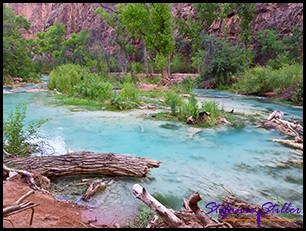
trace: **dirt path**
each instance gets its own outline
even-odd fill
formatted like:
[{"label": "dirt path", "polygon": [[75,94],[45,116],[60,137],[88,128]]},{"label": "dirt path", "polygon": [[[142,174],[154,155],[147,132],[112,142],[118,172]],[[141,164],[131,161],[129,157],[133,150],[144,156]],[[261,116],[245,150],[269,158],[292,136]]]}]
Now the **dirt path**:
[{"label": "dirt path", "polygon": [[[71,202],[64,201],[60,201],[56,199],[50,194],[43,193],[39,191],[34,191],[36,192],[27,199],[40,205],[34,208],[35,211],[33,220],[33,224],[29,227],[29,223],[31,215],[31,210],[26,210],[5,218],[10,219],[13,224],[16,228],[87,228],[85,227],[91,228],[93,227],[89,225],[88,220],[82,220],[82,212],[88,210],[80,205],[75,204]],[[13,204],[16,200],[26,193],[31,190],[28,185],[21,180],[19,176],[16,176],[11,179],[3,181],[3,205],[5,206]],[[3,228],[11,228],[12,226],[9,221],[3,220]],[[98,227],[107,227],[109,226],[103,225]]]}]

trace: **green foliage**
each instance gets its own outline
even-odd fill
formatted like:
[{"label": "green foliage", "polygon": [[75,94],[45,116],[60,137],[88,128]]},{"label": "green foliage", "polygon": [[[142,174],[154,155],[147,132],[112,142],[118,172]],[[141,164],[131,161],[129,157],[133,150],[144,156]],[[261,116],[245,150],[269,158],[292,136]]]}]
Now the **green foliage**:
[{"label": "green foliage", "polygon": [[192,71],[192,66],[187,62],[186,61],[183,55],[179,54],[178,54],[173,57],[173,58],[170,65],[171,69],[172,72],[185,73],[193,72]]},{"label": "green foliage", "polygon": [[121,97],[127,100],[136,101],[138,100],[139,92],[139,90],[136,84],[128,82],[125,82],[123,85],[123,89],[121,90],[120,95]]},{"label": "green foliage", "polygon": [[205,50],[204,61],[204,68],[205,72],[201,74],[202,79],[206,79],[213,78],[216,84],[216,85],[229,84],[232,82],[232,76],[239,73],[245,68],[241,65],[244,61],[243,49],[237,46],[231,44],[226,40],[222,39],[218,39],[211,35],[203,34],[201,38],[202,38],[201,48]]},{"label": "green foliage", "polygon": [[32,140],[42,137],[38,133],[40,127],[50,119],[42,119],[35,122],[30,123],[26,124],[25,122],[26,114],[26,104],[25,103],[21,104],[17,104],[14,111],[10,111],[5,117],[4,115],[3,124],[3,148],[9,153],[14,154],[18,154],[18,156],[27,156],[28,154],[27,150],[31,152],[36,151],[34,150],[38,147],[30,141],[34,141]]},{"label": "green foliage", "polygon": [[165,101],[166,105],[170,107],[171,109],[171,115],[177,115],[178,109],[178,107],[182,104],[183,100],[179,93],[177,93],[173,91],[167,91],[165,95]]},{"label": "green foliage", "polygon": [[132,61],[131,66],[133,72],[138,74],[139,73],[143,73],[145,72],[145,68],[144,64],[137,62],[133,62]]},{"label": "green foliage", "polygon": [[302,47],[302,38],[301,33],[296,26],[293,30],[292,36],[285,36],[281,39],[275,30],[262,30],[257,33],[257,38],[261,44],[260,55],[262,55],[269,65],[275,69],[279,68],[284,64],[292,64],[295,62],[300,62],[299,52]]},{"label": "green foliage", "polygon": [[192,65],[193,67],[198,69],[198,70],[199,75],[202,71],[203,73],[204,62],[205,64],[204,59],[204,57],[205,51],[201,49],[198,49],[191,58],[192,62]]},{"label": "green foliage", "polygon": [[148,224],[153,218],[156,213],[146,206],[142,205],[143,206],[139,206],[139,211],[134,222],[133,223],[129,223],[129,227],[132,228],[146,228]]},{"label": "green foliage", "polygon": [[61,92],[66,93],[70,95],[78,97],[79,96],[91,99],[96,99],[102,101],[104,101],[111,98],[111,94],[113,89],[113,85],[109,82],[103,80],[98,74],[89,72],[88,68],[83,67],[79,65],[67,64],[65,65],[59,66],[52,70],[50,74],[50,79],[48,84],[48,88],[52,90],[56,89]]},{"label": "green foliage", "polygon": [[272,91],[278,94],[288,90],[289,97],[285,100],[290,100],[299,103],[303,102],[303,66],[299,64],[295,64],[289,65],[287,64],[278,69],[274,69],[271,67],[259,67],[259,66],[252,68],[244,73],[239,79],[237,83],[233,85],[233,89],[239,92],[244,93],[263,93]]},{"label": "green foliage", "polygon": [[202,111],[208,112],[210,113],[210,117],[207,118],[206,125],[208,127],[212,127],[217,124],[217,122],[219,118],[222,114],[224,114],[222,109],[221,111],[220,107],[219,102],[213,100],[211,101],[206,100],[202,102],[201,112]]},{"label": "green foliage", "polygon": [[255,3],[225,3],[223,7],[224,13],[228,14],[234,11],[236,12],[239,17],[238,19],[239,31],[238,35],[245,48],[246,68],[248,68],[250,63],[248,52],[248,50],[250,45],[252,32],[251,23],[255,15]]},{"label": "green foliage", "polygon": [[22,16],[16,16],[10,7],[3,5],[3,78],[10,76],[15,77],[21,77],[25,81],[38,80],[39,76],[35,72],[35,68],[34,64],[32,60],[34,54],[33,51],[35,44],[34,40],[30,39],[30,40],[25,39],[21,34],[21,30],[28,30],[30,27],[30,23]]},{"label": "green foliage", "polygon": [[192,92],[195,87],[196,89],[196,80],[191,78],[192,77],[188,77],[186,78],[181,82],[175,86],[175,88],[184,93],[190,93]]},{"label": "green foliage", "polygon": [[196,118],[197,118],[198,114],[200,111],[197,100],[196,99],[193,93],[189,98],[187,102],[185,101],[180,105],[179,110],[179,116],[180,120],[186,121],[187,117],[193,116],[191,117]]},{"label": "green foliage", "polygon": [[122,110],[135,108],[139,106],[138,101],[139,103],[139,90],[136,84],[130,82],[127,82],[123,83],[123,88],[118,95],[117,91],[113,93],[111,97],[111,104],[115,106],[118,110]]}]

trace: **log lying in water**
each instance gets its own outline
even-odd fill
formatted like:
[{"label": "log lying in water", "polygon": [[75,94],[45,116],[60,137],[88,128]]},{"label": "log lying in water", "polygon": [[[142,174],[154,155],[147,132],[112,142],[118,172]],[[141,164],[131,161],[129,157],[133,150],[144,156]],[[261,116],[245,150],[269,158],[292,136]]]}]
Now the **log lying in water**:
[{"label": "log lying in water", "polygon": [[303,143],[298,143],[293,140],[277,139],[272,139],[273,142],[275,142],[287,145],[297,149],[299,149],[303,151]]},{"label": "log lying in water", "polygon": [[21,158],[3,159],[4,163],[17,169],[22,169],[30,171],[33,170],[47,177],[56,177],[72,175],[97,174],[115,176],[121,176],[144,177],[148,173],[151,168],[158,168],[160,163],[159,161],[152,160],[145,158],[136,157],[111,153],[78,152],[75,152],[70,154],[57,156],[29,157]]},{"label": "log lying in water", "polygon": [[91,199],[93,195],[102,190],[106,188],[106,183],[101,180],[97,179],[99,180],[94,180],[89,186],[86,192],[82,195],[82,199],[87,200],[85,201],[89,201],[90,197]]}]

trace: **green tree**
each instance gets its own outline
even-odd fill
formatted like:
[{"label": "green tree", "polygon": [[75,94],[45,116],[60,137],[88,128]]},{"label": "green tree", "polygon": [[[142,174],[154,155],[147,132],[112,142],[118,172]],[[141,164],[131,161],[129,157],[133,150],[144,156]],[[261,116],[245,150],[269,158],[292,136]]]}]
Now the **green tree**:
[{"label": "green tree", "polygon": [[131,4],[123,5],[121,7],[121,21],[125,26],[126,30],[133,36],[141,39],[141,43],[143,48],[143,59],[145,67],[146,73],[146,75],[149,75],[149,68],[148,63],[147,50],[145,38],[148,33],[148,29],[150,25],[149,16],[148,4],[146,3],[129,3]]},{"label": "green tree", "polygon": [[36,33],[36,37],[37,41],[39,47],[38,52],[39,57],[38,60],[42,60],[42,62],[51,62],[53,67],[58,64],[58,61],[56,61],[56,57],[57,57],[60,50],[61,50],[64,39],[65,32],[65,28],[64,24],[60,23],[55,23],[55,25],[51,26],[45,31]]},{"label": "green tree", "polygon": [[22,16],[16,16],[10,7],[3,5],[3,77],[9,76],[18,77],[22,77],[25,81],[30,80],[34,78],[39,79],[38,75],[35,74],[34,65],[32,61],[33,55],[32,48],[34,41],[25,39],[22,35],[22,31],[27,31],[30,27],[30,23]]},{"label": "green tree", "polygon": [[234,14],[237,14],[239,18],[238,21],[239,27],[239,31],[238,35],[245,48],[245,65],[247,70],[249,67],[250,60],[249,59],[249,47],[250,45],[252,32],[251,23],[254,17],[255,13],[255,3],[226,3],[224,4],[223,13],[224,15],[227,14],[234,12]]},{"label": "green tree", "polygon": [[150,25],[148,29],[147,33],[145,37],[145,41],[147,46],[149,50],[155,50],[157,54],[155,58],[157,68],[159,68],[162,72],[162,81],[167,80],[170,74],[169,67],[167,72],[167,60],[170,64],[170,57],[173,52],[175,48],[175,42],[173,32],[173,26],[172,15],[170,9],[170,4],[162,3],[150,3],[147,7],[149,11],[149,19]]},{"label": "green tree", "polygon": [[129,54],[133,52],[134,50],[131,45],[130,42],[132,41],[133,37],[130,33],[128,33],[122,20],[121,13],[122,9],[121,4],[117,4],[112,11],[110,8],[106,8],[112,12],[108,13],[104,8],[103,4],[102,7],[98,7],[95,11],[95,13],[99,15],[104,22],[115,30],[115,34],[113,42],[118,45],[121,52],[121,58],[122,56],[121,65],[124,72],[127,72],[127,68],[129,64]]},{"label": "green tree", "polygon": [[221,3],[194,3],[193,5],[195,12],[195,17],[191,17],[187,20],[177,18],[175,19],[176,27],[178,30],[180,36],[182,36],[182,41],[186,41],[184,46],[191,47],[190,56],[193,63],[193,66],[197,68],[199,73],[201,68],[204,64],[204,56],[205,50],[199,50],[201,45],[201,34],[204,32],[208,32],[209,28],[215,20],[217,20],[221,12]]}]

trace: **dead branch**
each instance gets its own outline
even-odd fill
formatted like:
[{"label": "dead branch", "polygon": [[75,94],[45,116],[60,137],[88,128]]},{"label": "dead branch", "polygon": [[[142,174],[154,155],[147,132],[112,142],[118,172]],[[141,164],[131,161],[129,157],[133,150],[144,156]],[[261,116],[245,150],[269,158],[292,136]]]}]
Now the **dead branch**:
[{"label": "dead branch", "polygon": [[214,221],[208,217],[203,215],[197,203],[202,199],[199,194],[198,192],[194,192],[189,198],[188,202],[187,203],[190,208],[194,213],[199,220],[200,222],[203,226],[204,227],[208,225],[212,225],[219,224],[215,221]]},{"label": "dead branch", "polygon": [[160,216],[169,227],[176,228],[183,224],[183,222],[169,209],[168,209],[163,205],[147,192],[147,190],[138,184],[135,184],[132,188],[133,192],[136,197],[137,198],[142,201],[147,205]]},{"label": "dead branch", "polygon": [[4,171],[13,172],[18,172],[16,173],[20,174],[28,179],[28,183],[29,183],[31,188],[35,190],[39,190],[44,191],[44,190],[37,186],[34,179],[33,175],[29,172],[24,170],[19,170],[11,168],[8,168],[4,163],[3,166]]},{"label": "dead branch", "polygon": [[96,180],[92,181],[92,182],[89,186],[86,192],[83,194],[82,199],[86,200],[87,201],[95,194],[103,189],[107,188],[106,187],[106,183],[101,180],[97,179],[99,180]]},{"label": "dead branch", "polygon": [[149,222],[146,228],[152,228],[157,221],[159,217],[156,215],[154,215],[153,219]]},{"label": "dead branch", "polygon": [[19,198],[13,205],[3,208],[3,217],[7,217],[17,213],[19,213],[25,210],[29,209],[33,210],[32,211],[30,219],[30,225],[32,225],[33,218],[34,214],[34,207],[38,206],[39,205],[29,201],[22,202],[24,201],[24,200],[33,194],[34,194],[34,190],[31,190]]},{"label": "dead branch", "polygon": [[303,151],[303,143],[297,143],[293,140],[277,139],[272,139],[273,142],[275,142],[287,145],[297,149],[299,149]]}]

